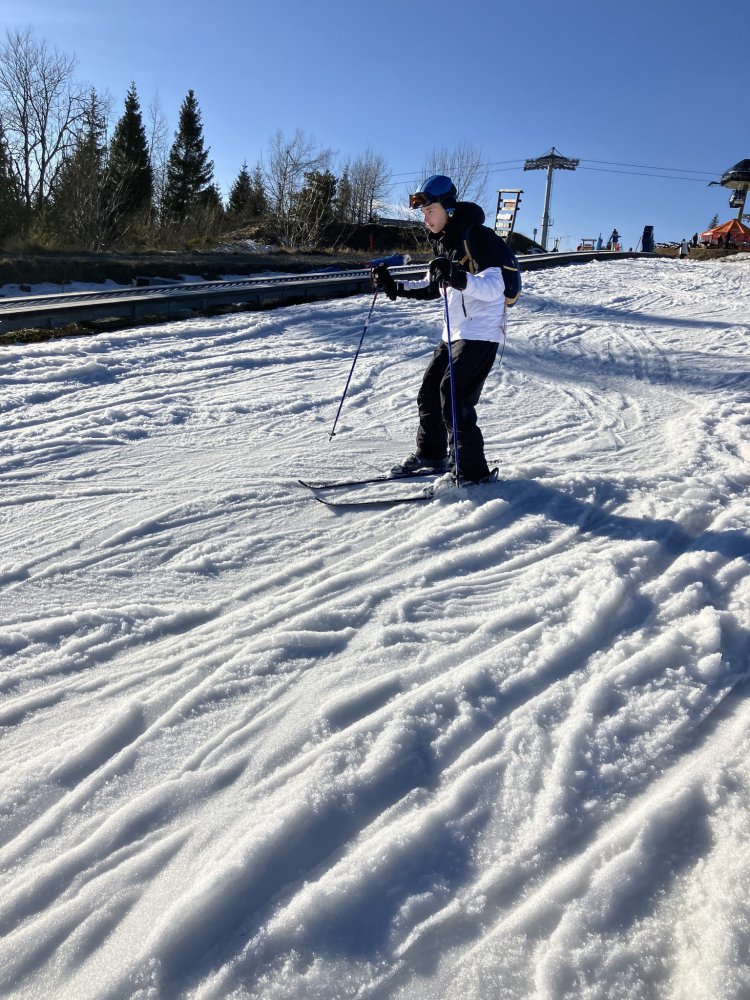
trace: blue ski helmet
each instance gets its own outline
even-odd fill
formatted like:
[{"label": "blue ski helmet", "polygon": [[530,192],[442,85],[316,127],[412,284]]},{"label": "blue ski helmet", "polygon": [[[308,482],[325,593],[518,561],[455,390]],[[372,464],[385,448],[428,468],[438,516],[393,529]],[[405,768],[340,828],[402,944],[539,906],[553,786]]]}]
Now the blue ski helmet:
[{"label": "blue ski helmet", "polygon": [[457,204],[457,189],[449,177],[442,175],[433,175],[424,182],[418,192],[410,195],[409,202],[409,208],[418,208],[438,202],[451,215]]}]

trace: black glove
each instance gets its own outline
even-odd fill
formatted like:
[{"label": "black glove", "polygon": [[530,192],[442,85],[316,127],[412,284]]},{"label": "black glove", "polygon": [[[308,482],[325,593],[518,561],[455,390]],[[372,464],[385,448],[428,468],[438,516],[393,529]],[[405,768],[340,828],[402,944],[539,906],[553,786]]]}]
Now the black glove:
[{"label": "black glove", "polygon": [[465,290],[467,283],[467,275],[465,270],[461,265],[451,261],[446,257],[437,257],[430,262],[429,269],[429,278],[431,282],[436,282],[440,285],[447,284],[457,290],[461,291]]},{"label": "black glove", "polygon": [[390,301],[395,301],[397,297],[397,285],[390,272],[386,264],[380,263],[373,271],[376,287],[384,292]]}]

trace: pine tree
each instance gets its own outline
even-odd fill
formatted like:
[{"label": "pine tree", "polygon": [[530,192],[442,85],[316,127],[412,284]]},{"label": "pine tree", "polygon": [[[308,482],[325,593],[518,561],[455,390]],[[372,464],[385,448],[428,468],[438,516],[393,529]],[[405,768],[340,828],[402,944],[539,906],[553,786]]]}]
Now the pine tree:
[{"label": "pine tree", "polygon": [[63,163],[53,188],[51,205],[47,215],[47,226],[65,243],[85,246],[89,249],[97,249],[109,237],[109,213],[106,200],[106,126],[105,115],[98,95],[92,90],[84,112],[81,127],[77,134],[71,151]]},{"label": "pine tree", "polygon": [[227,209],[230,216],[235,222],[244,222],[251,219],[259,219],[267,213],[267,202],[265,194],[262,171],[260,165],[256,165],[252,176],[245,161],[242,165],[241,169],[230,190]]},{"label": "pine tree", "polygon": [[326,223],[333,220],[337,181],[335,176],[328,170],[322,171],[315,170],[304,173],[305,182],[297,197],[296,210],[298,217],[309,219],[314,219],[319,223]]},{"label": "pine tree", "polygon": [[11,162],[3,129],[0,121],[0,240],[9,237],[20,231],[22,227],[23,212],[20,189],[13,173]]},{"label": "pine tree", "polygon": [[208,158],[209,150],[205,149],[200,111],[193,90],[189,90],[181,106],[178,129],[169,155],[164,203],[167,222],[183,222],[198,201],[200,196],[213,183],[213,164]]},{"label": "pine tree", "polygon": [[223,217],[224,213],[224,207],[218,186],[212,182],[199,193],[196,199],[196,204],[203,209],[207,209],[216,214]]},{"label": "pine tree", "polygon": [[351,222],[353,213],[353,192],[349,168],[347,163],[337,186],[337,193],[335,209],[335,216],[338,221],[345,222]]},{"label": "pine tree", "polygon": [[253,186],[246,160],[242,165],[241,169],[230,190],[228,201],[228,213],[237,220],[241,220],[247,218],[247,209],[253,195]]},{"label": "pine tree", "polygon": [[252,196],[247,208],[249,216],[255,218],[260,218],[266,216],[269,210],[262,168],[257,163],[253,173]]},{"label": "pine tree", "polygon": [[115,129],[109,150],[108,189],[115,228],[120,228],[136,215],[145,216],[150,212],[153,198],[154,184],[147,139],[137,95],[135,83],[131,83],[125,102],[124,112]]}]

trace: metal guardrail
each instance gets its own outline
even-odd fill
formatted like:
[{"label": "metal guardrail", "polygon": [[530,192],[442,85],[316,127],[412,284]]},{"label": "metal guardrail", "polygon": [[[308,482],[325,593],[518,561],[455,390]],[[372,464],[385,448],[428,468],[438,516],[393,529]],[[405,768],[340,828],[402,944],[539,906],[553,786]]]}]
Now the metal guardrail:
[{"label": "metal guardrail", "polygon": [[[77,322],[117,319],[131,320],[183,318],[224,307],[241,306],[260,308],[287,303],[298,303],[368,292],[371,287],[370,271],[366,268],[339,272],[316,272],[299,275],[259,276],[240,279],[182,283],[97,291],[75,292],[0,299],[0,333],[32,328],[51,328]],[[600,251],[565,254],[556,253],[519,256],[523,271],[546,267],[600,260],[647,256],[652,254]],[[392,274],[404,278],[422,276],[427,265],[422,263],[391,267]]]},{"label": "metal guardrail", "polygon": [[555,252],[524,255],[519,255],[518,259],[521,264],[522,271],[572,264],[580,264],[592,261],[603,261],[642,258],[652,258],[659,255],[652,253],[645,253],[638,251],[616,251],[597,250],[593,251],[578,251],[566,253]]},{"label": "metal guardrail", "polygon": [[275,277],[259,277],[226,281],[195,282],[98,291],[78,292],[0,299],[0,332],[32,328],[49,328],[75,322],[114,319],[132,320],[182,318],[225,306],[243,306],[261,307],[293,301],[301,302],[362,292],[370,288],[369,269],[328,274],[287,275]]}]

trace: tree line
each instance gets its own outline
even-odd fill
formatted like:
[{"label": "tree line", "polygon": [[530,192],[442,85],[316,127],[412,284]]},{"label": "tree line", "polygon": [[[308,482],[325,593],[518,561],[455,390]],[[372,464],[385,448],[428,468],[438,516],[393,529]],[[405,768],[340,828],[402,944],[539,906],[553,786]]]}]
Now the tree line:
[{"label": "tree line", "polygon": [[269,142],[265,166],[242,164],[224,203],[204,139],[201,111],[194,91],[189,90],[179,110],[178,126],[170,147],[166,143],[167,126],[161,109],[152,105],[145,122],[135,83],[130,85],[121,114],[110,134],[111,102],[75,81],[75,60],[49,48],[29,31],[8,33],[0,51],[0,238],[93,250],[109,246],[181,246],[251,222],[263,222],[268,235],[287,245],[314,245],[330,222],[361,224],[375,217],[376,205],[388,188],[389,171],[383,158],[369,151],[344,166],[339,176],[333,174],[333,151],[318,147],[314,140],[298,130],[291,138],[278,131]]},{"label": "tree line", "polygon": [[[263,160],[251,168],[243,162],[224,202],[214,177],[214,166],[205,143],[201,113],[194,90],[189,90],[179,110],[178,126],[170,145],[166,120],[157,98],[143,114],[135,82],[130,87],[115,125],[111,98],[75,81],[76,59],[51,49],[28,30],[9,32],[0,48],[0,241],[21,246],[39,245],[58,248],[182,248],[255,222],[268,240],[290,246],[316,246],[330,234],[333,223],[356,226],[376,220],[378,207],[390,188],[390,171],[383,157],[369,150],[335,169],[335,154],[298,129],[291,137],[278,130],[268,142]],[[480,155],[466,144],[452,152],[436,150],[425,164],[425,173],[449,172],[465,190],[482,187]]]}]

